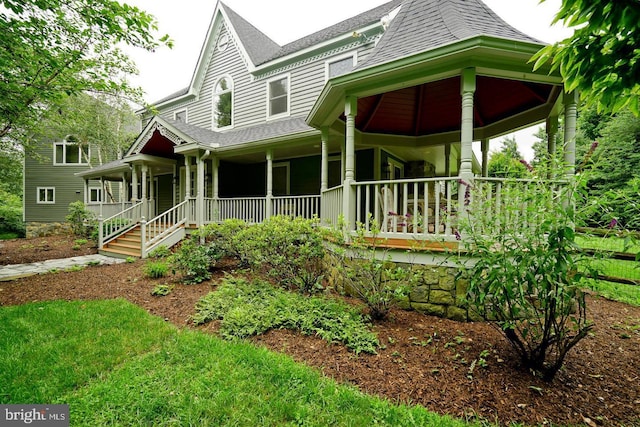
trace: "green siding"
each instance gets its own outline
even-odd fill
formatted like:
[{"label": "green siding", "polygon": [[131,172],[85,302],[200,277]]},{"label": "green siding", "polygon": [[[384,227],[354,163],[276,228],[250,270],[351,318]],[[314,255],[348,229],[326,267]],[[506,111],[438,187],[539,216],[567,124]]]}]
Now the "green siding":
[{"label": "green siding", "polygon": [[[75,201],[84,200],[84,182],[81,178],[74,176],[75,173],[87,170],[88,166],[53,165],[53,142],[45,142],[39,144],[36,150],[39,160],[33,156],[25,157],[24,214],[26,222],[63,222],[67,214],[69,204]],[[55,187],[55,204],[37,204],[37,187]]]}]

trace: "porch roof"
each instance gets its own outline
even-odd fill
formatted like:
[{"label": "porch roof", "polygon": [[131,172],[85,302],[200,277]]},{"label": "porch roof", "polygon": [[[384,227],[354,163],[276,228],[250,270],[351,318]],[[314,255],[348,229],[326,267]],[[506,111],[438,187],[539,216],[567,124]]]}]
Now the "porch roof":
[{"label": "porch roof", "polygon": [[122,179],[122,173],[127,173],[130,169],[130,165],[123,159],[120,159],[100,165],[81,172],[75,173],[75,176],[85,179],[96,179],[101,178],[109,180],[118,180]]}]

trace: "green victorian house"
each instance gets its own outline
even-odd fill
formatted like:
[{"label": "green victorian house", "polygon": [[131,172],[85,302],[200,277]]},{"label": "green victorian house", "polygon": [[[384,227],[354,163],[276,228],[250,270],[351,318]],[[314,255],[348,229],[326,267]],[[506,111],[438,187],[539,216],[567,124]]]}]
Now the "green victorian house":
[{"label": "green victorian house", "polygon": [[[564,115],[564,160],[573,165],[577,96],[564,92],[562,78],[544,67],[534,71],[529,59],[545,44],[511,27],[479,0],[394,0],[281,47],[224,4],[218,2],[191,81],[186,88],[155,103],[156,115],[141,111],[142,131],[122,159],[75,174],[85,182],[84,194],[89,196],[110,181],[123,190],[116,203],[90,203],[104,225],[99,244],[102,251],[143,256],[158,245],[174,245],[196,226],[233,217],[255,223],[277,214],[319,217],[323,224],[334,225],[341,216],[352,231],[358,222],[369,228],[374,220],[381,226],[381,237],[455,242],[455,213],[464,196],[458,190],[459,180],[500,183],[486,178],[489,139],[546,121],[549,149],[554,151],[560,113]],[[482,157],[475,159],[472,142],[481,141]]]}]

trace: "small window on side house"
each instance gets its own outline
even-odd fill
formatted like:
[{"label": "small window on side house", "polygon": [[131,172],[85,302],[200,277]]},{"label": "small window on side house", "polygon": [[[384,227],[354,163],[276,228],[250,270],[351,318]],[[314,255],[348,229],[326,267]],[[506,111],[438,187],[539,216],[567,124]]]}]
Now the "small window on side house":
[{"label": "small window on side house", "polygon": [[349,56],[340,58],[326,63],[326,76],[327,80],[337,76],[342,75],[348,73],[352,71],[356,62],[354,54]]},{"label": "small window on side house", "polygon": [[37,204],[55,204],[55,187],[37,187]]},{"label": "small window on side house", "polygon": [[217,83],[214,88],[213,101],[213,127],[214,129],[232,126],[233,98],[233,87],[232,80],[228,77],[222,77]]},{"label": "small window on side house", "polygon": [[268,81],[267,85],[268,99],[268,117],[274,117],[287,115],[289,111],[290,82],[288,76],[278,78]]},{"label": "small window on side house", "polygon": [[179,121],[185,123],[187,123],[187,110],[185,109],[186,110],[176,111],[174,114],[174,120]]},{"label": "small window on side house", "polygon": [[89,201],[93,203],[98,203],[102,202],[102,189],[100,188],[90,188],[89,191],[90,192],[89,197]]},{"label": "small window on side house", "polygon": [[72,136],[68,136],[63,142],[58,142],[54,143],[54,165],[87,165],[89,162],[89,148],[87,144],[80,143],[78,139]]}]

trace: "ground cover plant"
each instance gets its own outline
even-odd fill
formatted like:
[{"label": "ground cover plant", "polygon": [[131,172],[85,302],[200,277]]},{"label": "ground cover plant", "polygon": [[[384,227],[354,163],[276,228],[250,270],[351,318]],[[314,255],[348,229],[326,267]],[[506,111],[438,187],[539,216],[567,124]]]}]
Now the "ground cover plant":
[{"label": "ground cover plant", "polygon": [[[608,300],[589,293],[586,298],[594,328],[568,355],[562,368],[550,384],[520,368],[520,362],[498,330],[483,322],[462,323],[393,308],[387,319],[372,325],[381,345],[375,354],[361,353],[357,356],[342,344],[331,344],[314,335],[305,335],[286,329],[273,329],[247,340],[278,353],[284,353],[340,382],[355,385],[364,392],[384,397],[392,401],[418,404],[434,412],[468,420],[480,420],[480,425],[584,425],[586,419],[599,425],[632,426],[637,424],[640,416],[640,384],[636,375],[640,360],[640,308]],[[159,280],[146,278],[143,271],[144,261],[108,266],[95,266],[76,272],[60,271],[53,276],[46,274],[0,283],[0,311],[14,305],[51,300],[90,300],[123,297],[164,320],[179,326],[218,336],[220,322],[216,321],[197,326],[193,325],[194,306],[201,298],[215,289],[226,274],[255,276],[253,272],[243,273],[236,261],[223,259],[211,270],[212,280],[186,286],[178,275]],[[0,242],[0,256],[19,254],[34,260],[71,250],[72,240],[59,235],[47,238]],[[159,283],[171,286],[173,290],[168,296],[152,297],[150,292]],[[175,389],[174,396],[189,395],[192,401],[181,409],[186,411],[202,393]],[[160,407],[172,405],[146,392],[138,396],[147,396]],[[363,309],[364,305],[356,298],[344,298],[349,304]],[[125,392],[115,391],[109,398],[115,401]],[[94,409],[100,398],[93,395]],[[200,373],[194,371],[190,377],[197,378]],[[155,382],[164,390],[167,384]],[[136,389],[126,391],[136,395]],[[177,358],[189,359],[188,354]],[[90,330],[99,331],[92,325]]]},{"label": "ground cover plant", "polygon": [[219,331],[222,337],[229,339],[244,338],[261,334],[271,329],[291,329],[318,336],[330,343],[341,342],[357,354],[362,352],[375,353],[378,346],[377,337],[369,329],[358,309],[336,300],[323,297],[307,297],[279,289],[267,282],[259,279],[251,281],[241,278],[226,277],[216,291],[202,298],[196,306],[196,313],[193,318],[196,325],[215,320],[221,320]]},{"label": "ground cover plant", "polygon": [[395,405],[375,397],[369,397],[351,387],[341,386],[291,359],[245,343],[229,343],[198,332],[180,330],[122,300],[85,302],[44,302],[0,309],[0,364],[4,367],[0,373],[0,403],[69,403],[73,425],[281,425],[289,424],[319,426],[333,425],[462,426],[464,422],[436,415],[416,406]]}]

